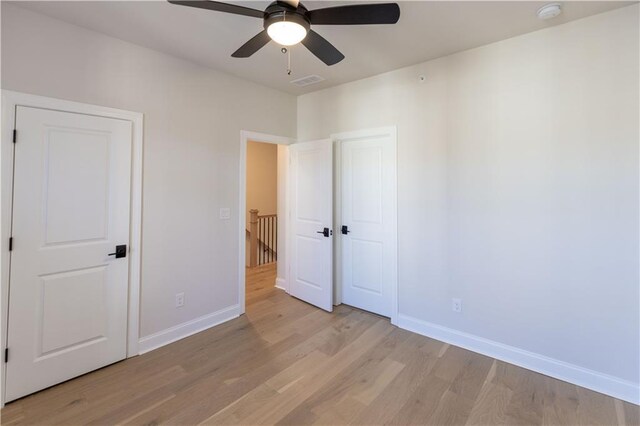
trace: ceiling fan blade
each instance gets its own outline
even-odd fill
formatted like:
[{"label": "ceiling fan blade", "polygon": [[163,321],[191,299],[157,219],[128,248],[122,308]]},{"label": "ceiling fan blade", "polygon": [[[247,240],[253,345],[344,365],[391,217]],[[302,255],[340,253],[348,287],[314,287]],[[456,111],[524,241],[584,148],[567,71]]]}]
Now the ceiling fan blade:
[{"label": "ceiling fan blade", "polygon": [[259,10],[231,4],[207,0],[168,0],[168,2],[172,4],[204,9],[235,14],[259,18],[264,18],[264,12]]},{"label": "ceiling fan blade", "polygon": [[313,30],[309,30],[306,36],[302,41],[302,44],[317,57],[327,65],[331,66],[339,62],[344,59],[344,55],[325,39]]},{"label": "ceiling fan blade", "polygon": [[234,52],[231,56],[237,58],[247,58],[251,56],[256,52],[267,44],[271,39],[268,34],[266,30],[259,33]]},{"label": "ceiling fan blade", "polygon": [[400,9],[397,3],[386,3],[382,4],[347,5],[313,10],[307,13],[312,25],[356,25],[379,24],[395,24],[399,20],[400,14]]}]

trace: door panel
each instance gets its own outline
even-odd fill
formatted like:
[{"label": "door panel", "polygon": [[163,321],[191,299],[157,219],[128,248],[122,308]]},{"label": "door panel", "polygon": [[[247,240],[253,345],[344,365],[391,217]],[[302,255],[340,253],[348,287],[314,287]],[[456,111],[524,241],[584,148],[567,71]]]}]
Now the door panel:
[{"label": "door panel", "polygon": [[128,290],[128,259],[109,256],[118,244],[129,244],[129,225],[132,127],[129,121],[35,108],[16,107],[16,125],[20,138],[15,147],[13,234],[14,243],[11,258],[8,345],[10,353],[7,365],[7,401],[12,400],[125,358],[126,352]]},{"label": "door panel", "polygon": [[[107,331],[105,298],[106,284],[106,270],[104,266],[82,270],[53,274],[41,277],[39,290],[43,295],[37,299],[43,301],[35,315],[42,320],[38,328],[38,340],[41,344],[36,358],[46,355],[51,355],[53,352],[89,342],[93,340],[105,338]],[[70,295],[83,302],[67,310]]]},{"label": "door panel", "polygon": [[[311,142],[299,143],[290,146],[291,174],[291,282],[289,291],[291,295],[328,311],[333,310],[332,250],[332,143],[330,139]],[[328,237],[321,234],[325,227],[329,229]]]},{"label": "door panel", "polygon": [[[109,158],[108,154],[109,142],[108,134],[101,132],[78,131],[72,132],[62,128],[49,128],[45,137],[45,154],[47,171],[45,178],[45,237],[44,241],[46,245],[52,244],[69,243],[107,238],[108,210],[108,190]],[[65,197],[69,193],[75,194],[73,198]],[[74,161],[82,157],[82,162]]]},{"label": "door panel", "polygon": [[347,225],[349,233],[341,235],[342,262],[343,303],[388,317],[392,315],[396,274],[396,182],[395,145],[389,134],[362,134],[352,138],[341,138],[341,215],[342,225]]},{"label": "door panel", "polygon": [[351,285],[356,288],[366,291],[381,295],[383,294],[382,270],[383,256],[383,244],[376,241],[368,241],[356,239],[352,237],[348,240],[350,245],[347,252],[351,254]]},{"label": "door panel", "polygon": [[351,174],[349,177],[356,189],[351,191],[350,204],[352,211],[351,222],[366,223],[381,225],[382,221],[382,146],[357,146],[352,142],[347,144],[349,168]]}]

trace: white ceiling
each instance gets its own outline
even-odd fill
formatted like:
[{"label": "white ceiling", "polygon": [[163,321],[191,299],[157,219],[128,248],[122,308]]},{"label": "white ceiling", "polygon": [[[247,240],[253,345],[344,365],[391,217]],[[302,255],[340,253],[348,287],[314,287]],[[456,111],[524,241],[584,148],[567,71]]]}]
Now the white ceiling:
[{"label": "white ceiling", "polygon": [[[342,62],[330,67],[326,66],[300,45],[292,48],[292,76],[286,74],[287,59],[273,41],[249,59],[233,59],[229,55],[263,28],[261,20],[253,18],[173,5],[163,1],[20,1],[19,6],[84,27],[241,77],[268,86],[295,94],[305,93],[370,76],[540,29],[635,3],[611,1],[586,1],[564,2],[562,15],[549,21],[541,21],[536,16],[537,9],[548,2],[532,1],[463,2],[449,1],[400,1],[401,17],[397,25],[359,26],[314,26],[315,30],[335,45],[347,57]],[[304,88],[293,85],[289,81],[315,73],[327,80]],[[310,9],[352,3],[343,1],[309,1],[304,4]],[[251,1],[241,4],[263,10],[270,2]]]}]

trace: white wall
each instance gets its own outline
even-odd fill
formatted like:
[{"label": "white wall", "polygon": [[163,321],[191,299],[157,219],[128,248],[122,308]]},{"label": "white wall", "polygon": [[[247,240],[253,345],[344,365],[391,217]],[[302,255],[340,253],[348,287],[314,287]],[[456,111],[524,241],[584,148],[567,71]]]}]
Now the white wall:
[{"label": "white wall", "polygon": [[[237,220],[240,129],[295,137],[295,97],[153,51],[34,13],[2,2],[2,88],[58,98],[142,112],[145,116],[144,141],[143,228],[141,312],[141,336],[147,336],[238,304],[238,233],[240,225]],[[218,220],[220,207],[231,207],[232,220]],[[174,307],[177,292],[185,292],[185,307],[178,309]]]},{"label": "white wall", "polygon": [[[422,330],[438,330],[451,336],[488,339],[495,349],[507,344],[514,354],[523,349],[536,359],[603,381],[609,380],[633,391],[639,381],[639,265],[638,232],[639,56],[638,5],[634,5],[392,72],[298,97],[298,140],[323,138],[332,133],[391,125],[398,126],[399,308],[406,323]],[[450,310],[452,297],[463,298],[463,313],[457,314]]]},{"label": "white wall", "polygon": [[247,212],[252,209],[259,209],[259,215],[277,214],[277,183],[278,161],[278,144],[264,143],[252,141],[247,142],[247,162],[246,169],[247,191],[246,197],[247,215],[247,229],[249,229],[250,214]]}]

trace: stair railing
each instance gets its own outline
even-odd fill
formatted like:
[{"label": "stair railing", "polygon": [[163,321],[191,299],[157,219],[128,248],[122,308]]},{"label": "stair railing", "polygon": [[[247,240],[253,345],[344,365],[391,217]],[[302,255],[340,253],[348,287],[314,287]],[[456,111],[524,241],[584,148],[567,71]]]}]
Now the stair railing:
[{"label": "stair railing", "polygon": [[249,250],[249,266],[253,267],[275,262],[277,261],[277,234],[278,226],[276,214],[264,215],[259,215],[259,210],[255,209],[250,210]]}]

